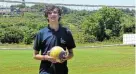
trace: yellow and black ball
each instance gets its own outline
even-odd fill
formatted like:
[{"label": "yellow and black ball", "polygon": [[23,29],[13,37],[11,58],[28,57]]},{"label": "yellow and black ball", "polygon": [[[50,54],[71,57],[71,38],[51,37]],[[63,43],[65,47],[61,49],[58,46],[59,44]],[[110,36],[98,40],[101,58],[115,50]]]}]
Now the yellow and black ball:
[{"label": "yellow and black ball", "polygon": [[65,50],[61,47],[59,46],[54,46],[50,51],[49,55],[54,58],[55,58],[57,62],[62,62],[62,59],[64,59],[64,57],[66,54]]}]

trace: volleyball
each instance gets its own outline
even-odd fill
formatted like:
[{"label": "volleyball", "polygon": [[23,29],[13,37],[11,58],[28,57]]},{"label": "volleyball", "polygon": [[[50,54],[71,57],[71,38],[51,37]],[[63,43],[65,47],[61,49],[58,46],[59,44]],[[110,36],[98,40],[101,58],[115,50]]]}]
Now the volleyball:
[{"label": "volleyball", "polygon": [[57,62],[63,62],[61,61],[65,58],[64,57],[66,54],[65,50],[61,47],[59,46],[54,46],[50,51],[49,55],[54,58],[55,58]]}]

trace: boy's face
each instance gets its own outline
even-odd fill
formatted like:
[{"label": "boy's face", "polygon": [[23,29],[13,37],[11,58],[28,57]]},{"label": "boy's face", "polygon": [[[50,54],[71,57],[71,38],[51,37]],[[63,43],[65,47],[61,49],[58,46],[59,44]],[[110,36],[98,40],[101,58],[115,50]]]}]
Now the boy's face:
[{"label": "boy's face", "polygon": [[48,18],[49,22],[56,22],[57,21],[58,23],[59,15],[58,10],[57,9],[53,9],[53,10],[48,12]]}]

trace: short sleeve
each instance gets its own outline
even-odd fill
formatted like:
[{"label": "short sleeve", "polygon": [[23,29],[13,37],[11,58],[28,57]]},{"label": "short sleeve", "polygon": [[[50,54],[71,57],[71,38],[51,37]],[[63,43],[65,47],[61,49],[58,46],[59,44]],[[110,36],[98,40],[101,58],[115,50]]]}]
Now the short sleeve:
[{"label": "short sleeve", "polygon": [[37,32],[35,39],[34,40],[34,44],[33,49],[39,51],[40,51],[41,47],[40,49],[41,45],[40,47],[41,43],[41,36],[40,31],[38,34]]},{"label": "short sleeve", "polygon": [[72,34],[70,30],[67,30],[67,36],[68,40],[67,38],[67,43],[66,43],[68,51],[70,49],[72,49],[76,47]]}]

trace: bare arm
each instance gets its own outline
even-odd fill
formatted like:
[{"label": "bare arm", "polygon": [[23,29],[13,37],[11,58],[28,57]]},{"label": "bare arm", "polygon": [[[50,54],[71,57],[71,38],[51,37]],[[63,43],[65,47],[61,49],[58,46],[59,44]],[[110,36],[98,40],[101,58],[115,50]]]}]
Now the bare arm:
[{"label": "bare arm", "polygon": [[65,58],[68,60],[72,58],[74,56],[73,49],[69,49],[68,52],[69,53],[67,57]]},{"label": "bare arm", "polygon": [[41,54],[40,56],[39,51],[34,50],[34,57],[33,55],[34,59],[39,60],[47,60],[47,56],[45,55],[46,56],[42,55]]},{"label": "bare arm", "polygon": [[47,60],[52,62],[55,63],[57,61],[55,59],[47,55],[41,55],[40,56],[39,51],[34,50],[34,57],[33,55],[34,59],[39,60]]}]

